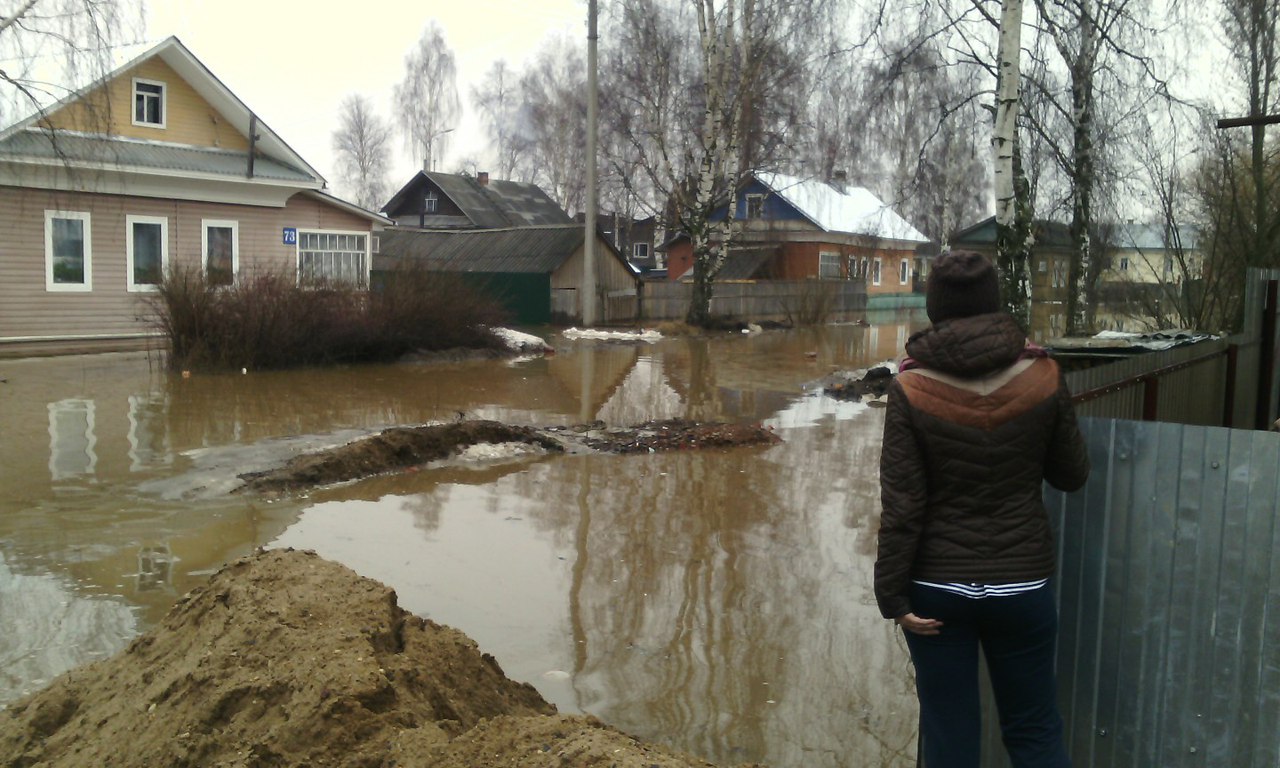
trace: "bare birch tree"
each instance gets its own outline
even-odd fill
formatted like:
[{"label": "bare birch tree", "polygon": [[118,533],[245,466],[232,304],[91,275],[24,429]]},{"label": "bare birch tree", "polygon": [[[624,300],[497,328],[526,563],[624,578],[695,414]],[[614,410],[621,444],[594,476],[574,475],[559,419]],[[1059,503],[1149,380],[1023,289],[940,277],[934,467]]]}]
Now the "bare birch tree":
[{"label": "bare birch tree", "polygon": [[[1280,23],[1280,0],[1222,0],[1222,27],[1230,44],[1230,52],[1237,65],[1237,77],[1245,88],[1247,117],[1257,118],[1276,113],[1280,108],[1280,41],[1277,35],[1277,27]],[[1249,266],[1274,266],[1280,262],[1280,232],[1275,229],[1274,200],[1270,194],[1267,167],[1266,125],[1256,123],[1250,127],[1249,158],[1253,208],[1250,226],[1253,234],[1252,256],[1249,260]]]},{"label": "bare birch tree", "polygon": [[399,126],[416,164],[421,162],[423,170],[434,170],[447,151],[449,133],[455,129],[460,112],[460,103],[456,85],[456,66],[454,54],[448,46],[438,25],[433,21],[427,26],[418,42],[405,58],[405,77],[394,91]]},{"label": "bare birch tree", "polygon": [[518,78],[519,104],[511,139],[519,154],[515,172],[524,180],[538,184],[570,213],[582,211],[585,201],[586,161],[584,149],[586,145],[586,66],[584,49],[575,41],[558,37],[544,43],[527,70]]},{"label": "bare birch tree", "polygon": [[988,210],[989,163],[980,148],[988,146],[991,138],[979,109],[984,92],[978,71],[947,59],[938,31],[945,23],[924,18],[918,28],[884,32],[875,55],[855,76],[860,87],[853,91],[855,101],[848,107],[850,135],[856,137],[850,144],[854,178],[877,193],[917,227],[940,243]]},{"label": "bare birch tree", "polygon": [[[123,0],[2,0],[0,4],[0,106],[0,124],[5,124],[34,113],[39,113],[71,93],[71,89],[83,87],[108,74],[113,67],[112,51],[124,39],[129,39],[142,27],[141,10]],[[103,126],[107,125],[107,115],[102,115]]]},{"label": "bare birch tree", "polygon": [[999,19],[999,40],[996,65],[996,90],[992,136],[993,177],[997,235],[997,262],[1002,284],[1002,296],[1006,309],[1014,315],[1025,328],[1030,328],[1031,288],[1029,270],[1033,215],[1028,184],[1023,170],[1018,117],[1020,105],[1022,40],[1021,35],[1023,8],[1022,0],[1002,0]]},{"label": "bare birch tree", "polygon": [[1147,11],[1143,0],[1035,0],[1040,33],[1051,43],[1066,71],[1065,83],[1055,88],[1047,77],[1031,79],[1041,98],[1047,99],[1059,116],[1064,136],[1056,137],[1041,124],[1043,136],[1058,148],[1055,155],[1069,184],[1072,255],[1068,278],[1067,333],[1078,334],[1092,331],[1095,283],[1098,272],[1092,240],[1098,225],[1096,206],[1103,171],[1103,137],[1126,118],[1121,101],[1125,93],[1136,88],[1134,80],[1125,75],[1132,64],[1147,78],[1145,92],[1162,91],[1165,84],[1156,79],[1143,51],[1152,32],[1139,17]]},{"label": "bare birch tree", "polygon": [[490,67],[480,85],[473,87],[471,94],[472,103],[488,131],[496,161],[494,170],[498,178],[507,179],[512,177],[520,155],[521,142],[516,140],[515,133],[519,107],[518,100],[519,94],[517,77],[505,60],[499,59]]},{"label": "bare birch tree", "polygon": [[332,137],[333,148],[336,154],[336,167],[340,186],[358,205],[372,211],[378,211],[387,199],[391,133],[389,126],[375,112],[368,98],[358,93],[345,98],[340,107],[339,124]]},{"label": "bare birch tree", "polygon": [[[792,45],[801,45],[816,26],[810,23],[826,5],[822,3],[792,3],[779,0],[626,0],[618,5],[614,25],[616,44],[605,91],[611,95],[612,130],[631,146],[657,199],[651,203],[673,229],[690,237],[693,250],[693,293],[686,320],[697,327],[709,324],[714,281],[725,263],[729,248],[740,227],[732,200],[747,171],[771,164],[789,145],[800,118],[783,104],[781,83],[799,70],[791,65]],[[696,29],[696,38],[684,33]]]}]

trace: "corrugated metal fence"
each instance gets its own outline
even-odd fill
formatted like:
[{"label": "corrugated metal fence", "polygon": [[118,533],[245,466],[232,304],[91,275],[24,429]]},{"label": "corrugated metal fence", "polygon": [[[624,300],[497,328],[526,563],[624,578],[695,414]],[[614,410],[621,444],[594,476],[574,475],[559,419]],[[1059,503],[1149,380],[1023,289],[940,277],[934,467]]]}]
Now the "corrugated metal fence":
[{"label": "corrugated metal fence", "polygon": [[1158,352],[1146,353],[1104,365],[1068,373],[1067,380],[1080,415],[1250,428],[1267,428],[1280,414],[1280,312],[1280,271],[1252,269],[1245,284],[1245,301],[1242,334]]},{"label": "corrugated metal fence", "polygon": [[[1059,532],[1061,629],[1058,656],[1060,694],[1073,764],[1092,768],[1185,767],[1275,768],[1280,762],[1280,445],[1280,433],[1105,419],[1082,419],[1095,469],[1085,489],[1070,495],[1049,491],[1045,497]],[[1007,766],[989,694],[985,711],[984,766]]]}]

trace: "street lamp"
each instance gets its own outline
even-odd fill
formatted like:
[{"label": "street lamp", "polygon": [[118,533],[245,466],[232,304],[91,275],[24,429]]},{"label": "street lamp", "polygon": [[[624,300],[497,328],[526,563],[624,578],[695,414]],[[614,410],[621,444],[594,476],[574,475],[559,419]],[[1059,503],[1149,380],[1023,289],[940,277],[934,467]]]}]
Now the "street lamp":
[{"label": "street lamp", "polygon": [[424,164],[423,171],[429,171],[434,170],[434,147],[436,139],[455,130],[454,126],[430,133],[425,143]]}]

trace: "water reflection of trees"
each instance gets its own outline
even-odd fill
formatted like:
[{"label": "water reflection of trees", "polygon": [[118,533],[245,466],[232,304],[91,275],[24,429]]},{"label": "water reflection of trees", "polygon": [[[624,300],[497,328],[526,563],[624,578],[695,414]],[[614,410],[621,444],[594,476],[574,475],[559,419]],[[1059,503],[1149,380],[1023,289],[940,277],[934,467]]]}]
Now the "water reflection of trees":
[{"label": "water reflection of trees", "polygon": [[520,493],[541,493],[554,500],[542,509],[577,540],[569,609],[576,664],[573,681],[583,708],[630,732],[682,746],[715,761],[759,760],[779,765],[907,765],[913,763],[914,717],[905,654],[890,625],[879,618],[870,595],[871,561],[865,542],[872,537],[879,504],[863,489],[876,483],[880,420],[877,412],[862,419],[786,431],[786,444],[772,449],[633,457],[586,457],[549,464],[544,472],[512,478]]}]

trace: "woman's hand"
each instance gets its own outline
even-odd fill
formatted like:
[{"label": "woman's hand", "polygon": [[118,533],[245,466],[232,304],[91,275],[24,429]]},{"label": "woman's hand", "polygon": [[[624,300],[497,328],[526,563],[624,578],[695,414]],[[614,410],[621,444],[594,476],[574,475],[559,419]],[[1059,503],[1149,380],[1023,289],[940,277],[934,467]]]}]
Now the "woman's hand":
[{"label": "woman's hand", "polygon": [[940,628],[944,625],[941,621],[934,619],[921,618],[913,613],[907,613],[894,620],[905,629],[915,634],[926,636],[931,636],[940,634]]}]

